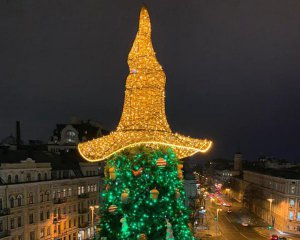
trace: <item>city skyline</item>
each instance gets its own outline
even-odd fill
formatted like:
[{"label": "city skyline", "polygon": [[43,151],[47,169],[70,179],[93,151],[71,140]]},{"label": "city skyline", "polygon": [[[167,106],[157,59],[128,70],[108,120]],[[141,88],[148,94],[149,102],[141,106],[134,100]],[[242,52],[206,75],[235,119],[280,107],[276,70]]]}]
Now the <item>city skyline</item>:
[{"label": "city skyline", "polygon": [[[298,65],[300,54],[298,43],[300,39],[297,22],[300,18],[296,11],[299,6],[291,1],[287,4],[279,3],[271,6],[271,1],[235,1],[208,3],[202,1],[190,1],[187,6],[179,1],[166,1],[162,3],[146,2],[153,17],[153,42],[157,55],[167,75],[166,96],[166,111],[170,125],[175,131],[195,137],[203,136],[214,141],[213,148],[204,158],[232,156],[239,148],[249,160],[263,153],[292,161],[299,160],[299,124],[300,116],[296,105],[300,101],[298,92],[300,71]],[[0,57],[1,99],[0,107],[5,114],[1,114],[0,123],[1,139],[14,132],[15,121],[20,119],[22,126],[22,136],[26,139],[41,139],[45,141],[50,137],[56,123],[68,123],[71,116],[77,116],[83,119],[99,120],[106,127],[111,130],[115,129],[120,117],[124,95],[124,85],[128,70],[126,58],[135,35],[139,9],[141,5],[140,1],[120,1],[114,3],[87,1],[83,3],[75,1],[71,4],[27,1],[23,3],[17,2],[1,2],[1,15],[4,20],[0,28],[2,38],[0,44],[5,47]]]}]

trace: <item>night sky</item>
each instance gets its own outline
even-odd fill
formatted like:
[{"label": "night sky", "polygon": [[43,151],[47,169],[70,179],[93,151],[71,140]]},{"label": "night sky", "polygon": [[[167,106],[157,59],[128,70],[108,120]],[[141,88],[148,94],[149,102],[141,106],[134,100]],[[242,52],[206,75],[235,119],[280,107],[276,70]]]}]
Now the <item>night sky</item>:
[{"label": "night sky", "polygon": [[[173,130],[194,137],[211,139],[215,142],[213,150],[204,158],[224,157],[231,158],[239,148],[246,159],[256,159],[260,153],[293,161],[300,160],[300,31],[300,0],[294,0],[155,0],[145,1],[148,6],[152,23],[152,37],[158,60],[164,68],[167,76],[166,97],[166,108],[168,120]],[[68,123],[72,116],[100,121],[106,127],[111,130],[115,128],[121,115],[126,79],[128,72],[127,57],[137,31],[139,12],[142,2],[137,0],[58,0],[1,0],[0,8],[0,139],[15,133],[15,120],[21,120],[23,139],[41,139],[45,141],[50,137],[56,123]]]}]

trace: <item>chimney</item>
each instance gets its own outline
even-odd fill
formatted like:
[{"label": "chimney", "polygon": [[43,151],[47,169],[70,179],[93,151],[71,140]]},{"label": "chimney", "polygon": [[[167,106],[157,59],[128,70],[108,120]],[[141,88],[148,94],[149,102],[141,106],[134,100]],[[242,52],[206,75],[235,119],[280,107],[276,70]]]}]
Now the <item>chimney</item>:
[{"label": "chimney", "polygon": [[21,140],[20,124],[20,121],[16,121],[16,144],[17,150],[19,149]]}]

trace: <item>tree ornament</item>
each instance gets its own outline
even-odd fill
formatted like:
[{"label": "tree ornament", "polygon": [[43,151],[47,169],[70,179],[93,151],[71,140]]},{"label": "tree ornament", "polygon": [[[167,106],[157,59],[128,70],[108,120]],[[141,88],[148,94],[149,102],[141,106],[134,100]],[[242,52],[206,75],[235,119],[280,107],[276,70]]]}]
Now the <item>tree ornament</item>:
[{"label": "tree ornament", "polygon": [[115,205],[110,205],[109,209],[108,207],[108,212],[113,213],[119,208]]},{"label": "tree ornament", "polygon": [[135,177],[140,176],[143,170],[143,168],[139,168],[138,170],[132,170],[133,173]]},{"label": "tree ornament", "polygon": [[155,188],[151,190],[150,193],[150,198],[155,201],[156,201],[159,195],[159,191]]},{"label": "tree ornament", "polygon": [[109,168],[109,175],[111,180],[115,180],[116,178],[116,172],[114,167],[110,167],[112,168]]},{"label": "tree ornament", "polygon": [[127,190],[125,189],[123,193],[121,195],[121,202],[125,204],[129,203],[128,202],[128,197],[129,195]]},{"label": "tree ornament", "polygon": [[140,234],[139,239],[140,240],[147,240],[147,238],[145,234]]},{"label": "tree ornament", "polygon": [[178,189],[177,188],[175,195],[176,199],[179,199],[181,195]]},{"label": "tree ornament", "polygon": [[182,173],[183,164],[178,164],[177,166],[178,174],[178,178],[182,180],[183,178],[183,171]]},{"label": "tree ornament", "polygon": [[161,168],[164,168],[165,167],[167,162],[166,161],[165,159],[161,158],[160,158],[156,161],[156,165]]}]

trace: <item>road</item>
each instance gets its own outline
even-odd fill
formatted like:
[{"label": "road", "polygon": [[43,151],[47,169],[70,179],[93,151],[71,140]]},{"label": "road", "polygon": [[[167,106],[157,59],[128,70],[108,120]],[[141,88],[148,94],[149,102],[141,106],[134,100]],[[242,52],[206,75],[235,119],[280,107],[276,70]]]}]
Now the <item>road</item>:
[{"label": "road", "polygon": [[[245,227],[241,225],[243,219],[249,219],[249,216],[245,212],[241,211],[242,208],[237,203],[233,204],[231,213],[227,213],[227,207],[222,207],[218,206],[213,203],[212,204],[208,203],[206,207],[207,211],[206,216],[206,222],[209,226],[209,230],[206,230],[205,233],[213,236],[209,239],[228,240],[258,240],[269,239],[260,235],[254,230],[252,225]],[[223,208],[219,213],[218,223],[213,219],[216,215],[217,208]],[[258,223],[252,220],[253,226]]]}]

